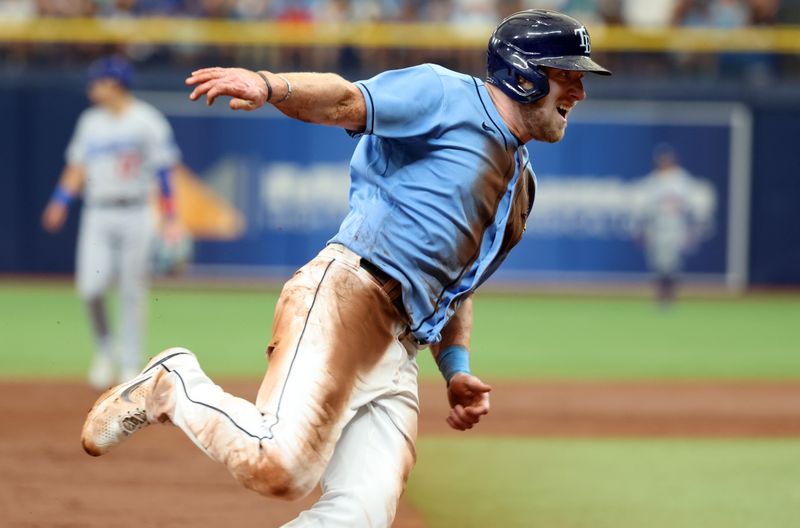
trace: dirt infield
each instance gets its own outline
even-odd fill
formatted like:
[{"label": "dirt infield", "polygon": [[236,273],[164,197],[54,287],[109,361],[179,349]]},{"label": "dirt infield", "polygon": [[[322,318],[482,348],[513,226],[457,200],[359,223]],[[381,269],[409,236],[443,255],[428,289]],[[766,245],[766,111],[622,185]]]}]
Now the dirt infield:
[{"label": "dirt infield", "polygon": [[[151,427],[120,451],[94,460],[83,453],[78,440],[82,420],[97,394],[81,385],[65,383],[12,383],[0,383],[0,410],[4,419],[0,432],[0,508],[3,527],[160,527],[279,526],[313,503],[313,496],[296,504],[264,499],[239,487],[222,467],[205,458],[185,437],[170,427]],[[543,435],[552,436],[800,436],[800,383],[664,384],[539,383],[495,385],[491,413],[473,434]],[[465,434],[448,431],[444,422],[446,407],[441,383],[422,386],[421,434]],[[401,506],[395,527],[406,528],[424,527],[424,520],[405,501]],[[259,382],[222,383],[227,390],[242,396],[254,395]]]}]

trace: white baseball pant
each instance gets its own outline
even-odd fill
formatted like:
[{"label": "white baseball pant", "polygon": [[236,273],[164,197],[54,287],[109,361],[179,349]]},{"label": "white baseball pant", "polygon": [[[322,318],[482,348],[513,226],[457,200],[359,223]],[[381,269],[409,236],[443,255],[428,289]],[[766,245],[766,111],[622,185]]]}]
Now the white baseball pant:
[{"label": "white baseball pant", "polygon": [[398,502],[415,459],[418,409],[416,349],[404,336],[408,330],[385,287],[359,266],[359,256],[340,245],[329,245],[285,284],[276,309],[272,340],[268,348],[269,366],[254,404],[224,392],[206,376],[195,361],[158,373],[146,405],[148,416],[177,425],[211,458],[225,464],[236,480],[261,494],[292,499],[305,495],[321,482],[322,498],[286,527],[383,527],[391,525]]}]

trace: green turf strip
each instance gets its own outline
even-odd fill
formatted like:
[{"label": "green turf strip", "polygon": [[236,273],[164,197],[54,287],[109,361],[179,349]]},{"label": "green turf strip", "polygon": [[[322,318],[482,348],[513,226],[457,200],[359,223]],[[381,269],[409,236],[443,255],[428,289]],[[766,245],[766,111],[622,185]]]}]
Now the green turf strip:
[{"label": "green turf strip", "polygon": [[[151,293],[148,309],[149,325],[147,340],[147,352],[150,356],[169,346],[185,346],[195,351],[201,358],[204,368],[211,374],[223,376],[262,376],[266,364],[264,352],[268,344],[277,293],[190,291],[160,289]],[[71,287],[64,285],[46,285],[27,287],[0,286],[0,334],[3,344],[0,354],[0,377],[84,377],[92,353],[88,322],[82,306]],[[116,302],[113,298],[109,304],[112,319],[116,318]]]},{"label": "green turf strip", "polygon": [[[584,379],[800,379],[800,351],[795,327],[800,316],[800,297],[703,300],[690,299],[679,302],[673,310],[661,312],[645,299],[605,299],[479,295],[475,303],[473,370],[490,381],[503,378]],[[264,367],[264,350],[268,344],[277,293],[260,291],[191,291],[160,287],[150,294],[148,349],[149,355],[169,346],[184,345],[198,353],[206,370],[213,375],[260,376]],[[91,342],[84,310],[68,284],[0,283],[0,377],[43,376],[83,377],[91,352]],[[439,376],[427,352],[421,354],[422,377]]]},{"label": "green turf strip", "polygon": [[474,370],[496,376],[511,377],[630,379],[645,378],[679,379],[768,378],[800,378],[800,343],[797,338],[797,325],[800,320],[800,297],[782,298],[753,298],[706,300],[692,299],[679,301],[671,310],[660,310],[647,299],[543,298],[484,296],[475,301]]},{"label": "green turf strip", "polygon": [[619,440],[537,439],[486,437],[470,438],[466,435],[457,439],[425,437],[419,440],[417,466],[412,473],[407,495],[427,520],[429,528],[461,527],[594,528],[787,528],[800,525],[800,440]]}]

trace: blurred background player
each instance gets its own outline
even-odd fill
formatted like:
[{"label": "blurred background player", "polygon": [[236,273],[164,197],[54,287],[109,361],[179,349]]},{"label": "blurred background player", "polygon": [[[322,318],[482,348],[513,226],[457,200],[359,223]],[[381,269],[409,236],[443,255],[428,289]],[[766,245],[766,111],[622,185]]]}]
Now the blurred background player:
[{"label": "blurred background player", "polygon": [[[133,74],[132,65],[121,56],[109,56],[96,61],[89,67],[87,89],[92,106],[81,114],[66,152],[67,164],[42,217],[43,227],[50,232],[58,232],[64,224],[70,204],[78,194],[83,194],[84,203],[77,246],[76,275],[78,293],[86,305],[95,344],[95,353],[88,375],[89,385],[98,390],[136,374],[141,363],[145,314],[145,302],[151,265],[151,252],[157,236],[157,218],[153,205],[153,192],[157,186],[160,192],[162,237],[169,245],[181,239],[181,229],[176,219],[170,177],[179,157],[170,126],[164,116],[150,105],[134,97],[130,91]],[[105,296],[115,278],[120,288],[118,331],[113,339],[105,304]]]},{"label": "blurred background player", "polygon": [[656,147],[654,153],[654,169],[640,181],[638,191],[638,235],[644,245],[648,266],[655,275],[656,299],[661,307],[668,307],[675,298],[677,276],[681,269],[684,257],[694,249],[710,230],[716,200],[712,188],[706,183],[694,177],[680,165],[673,148],[665,143]]}]

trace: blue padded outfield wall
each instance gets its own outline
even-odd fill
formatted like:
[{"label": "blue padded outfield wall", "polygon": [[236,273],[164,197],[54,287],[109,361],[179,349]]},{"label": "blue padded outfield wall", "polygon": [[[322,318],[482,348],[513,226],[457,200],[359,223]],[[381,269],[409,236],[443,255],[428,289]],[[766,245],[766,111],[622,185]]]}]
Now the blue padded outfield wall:
[{"label": "blue padded outfield wall", "polygon": [[[633,196],[636,181],[651,170],[655,146],[669,143],[688,171],[709,184],[715,201],[710,231],[687,262],[687,273],[699,279],[739,284],[746,277],[759,284],[800,284],[800,249],[784,238],[788,225],[800,226],[800,211],[795,205],[800,196],[800,179],[796,152],[772,152],[768,135],[775,134],[777,142],[792,142],[780,133],[797,128],[800,111],[778,113],[733,103],[627,103],[587,101],[572,115],[566,139],[557,145],[528,144],[539,184],[537,197],[525,236],[499,275],[498,280],[623,280],[644,278],[646,269],[641,249],[634,239]],[[199,272],[286,276],[318,251],[334,232],[347,210],[347,162],[356,142],[340,130],[294,122],[273,111],[234,115],[222,104],[212,108],[187,101],[184,93],[140,92],[141,96],[159,106],[169,116],[186,163],[208,184],[244,214],[248,227],[241,238],[228,242],[197,241],[194,261]],[[29,272],[64,272],[72,270],[77,215],[73,213],[65,234],[50,237],[38,227],[40,213],[63,165],[63,152],[76,117],[86,104],[80,86],[63,88],[41,83],[27,87],[1,86],[0,146],[4,159],[3,191],[0,200],[0,271]]]}]

